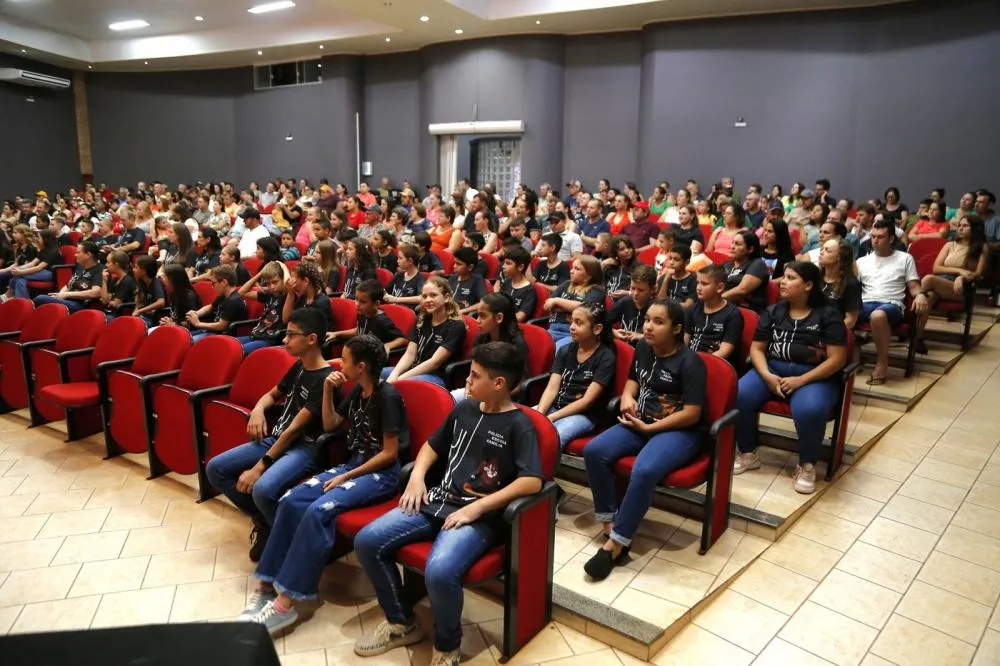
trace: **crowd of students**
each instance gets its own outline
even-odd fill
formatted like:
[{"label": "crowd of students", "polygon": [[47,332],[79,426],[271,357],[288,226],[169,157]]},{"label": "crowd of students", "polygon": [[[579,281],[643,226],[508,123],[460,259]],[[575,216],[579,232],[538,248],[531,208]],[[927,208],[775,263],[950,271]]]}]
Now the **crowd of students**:
[{"label": "crowd of students", "polygon": [[[882,201],[833,200],[825,179],[813,191],[796,182],[788,195],[753,184],[741,197],[726,178],[703,196],[694,180],[675,192],[664,181],[646,201],[632,183],[619,191],[603,179],[593,193],[571,180],[565,197],[543,183],[537,192],[521,184],[509,202],[462,179],[448,198],[434,185],[421,202],[408,182],[394,190],[385,178],[378,191],[278,180],[238,191],[228,182],[168,189],[159,182],[114,192],[104,187],[5,202],[0,220],[0,287],[10,296],[140,318],[149,326],[181,326],[200,336],[226,333],[248,318],[248,301],[258,301],[262,314],[239,340],[246,353],[281,344],[298,361],[252,411],[247,443],[217,456],[208,464],[208,479],[253,521],[250,553],[260,585],[241,617],[279,631],[297,622],[296,603],[316,597],[319,576],[334,545],[332,523],[342,511],[391,497],[400,481],[400,460],[410,445],[405,404],[393,384],[405,378],[448,387],[447,366],[463,357],[469,316],[478,322],[466,386],[452,391],[457,407],[419,453],[398,509],[364,528],[354,541],[358,559],[373,584],[387,620],[354,646],[359,655],[372,656],[422,638],[391,555],[407,542],[435,540],[425,575],[434,614],[435,664],[457,664],[464,573],[499,537],[496,513],[515,497],[538,492],[541,475],[537,439],[528,419],[517,408],[529,352],[519,324],[545,325],[557,353],[536,409],[553,421],[561,445],[599,431],[583,449],[586,471],[606,540],[584,567],[596,582],[627,560],[631,541],[660,479],[699,456],[706,394],[705,366],[696,351],[724,358],[739,371],[736,474],[759,467],[756,417],[766,400],[787,399],[800,443],[793,488],[811,494],[827,416],[839,396],[839,372],[848,361],[849,330],[867,324],[878,354],[869,384],[886,382],[890,337],[910,306],[915,311],[918,337],[937,301],[961,299],[969,285],[988,274],[990,252],[1000,251],[1000,218],[986,189],[965,195],[955,210],[936,189],[913,215],[891,187]],[[615,383],[617,344],[635,349],[614,425],[600,429]],[[941,237],[931,274],[920,277],[904,243]],[[32,295],[31,283],[53,283],[64,245],[75,245],[75,264],[66,286]],[[323,433],[341,429],[349,461],[324,472]],[[355,300],[357,325],[333,330],[331,297]],[[637,456],[624,497],[618,501],[613,468],[619,458]],[[404,333],[382,307],[387,304],[415,309],[416,325]],[[756,314],[751,347],[743,349],[744,308]],[[427,489],[426,472],[440,459],[447,470],[440,484]],[[215,299],[203,306],[192,284],[210,280]],[[269,428],[264,413],[279,406],[281,414]],[[769,295],[776,280],[781,298]]]}]

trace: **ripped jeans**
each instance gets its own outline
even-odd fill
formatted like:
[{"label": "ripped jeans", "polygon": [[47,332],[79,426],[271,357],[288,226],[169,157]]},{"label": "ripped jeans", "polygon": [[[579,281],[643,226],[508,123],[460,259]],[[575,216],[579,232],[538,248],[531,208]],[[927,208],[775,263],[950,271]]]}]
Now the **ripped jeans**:
[{"label": "ripped jeans", "polygon": [[322,489],[326,481],[362,464],[363,460],[357,455],[346,463],[316,475],[291,489],[280,499],[271,532],[255,573],[259,580],[273,584],[276,590],[295,600],[315,599],[317,595],[320,577],[327,564],[335,542],[336,533],[334,523],[338,515],[348,510],[377,503],[394,495],[398,489],[400,470],[398,462],[388,468],[349,480],[327,492]]}]

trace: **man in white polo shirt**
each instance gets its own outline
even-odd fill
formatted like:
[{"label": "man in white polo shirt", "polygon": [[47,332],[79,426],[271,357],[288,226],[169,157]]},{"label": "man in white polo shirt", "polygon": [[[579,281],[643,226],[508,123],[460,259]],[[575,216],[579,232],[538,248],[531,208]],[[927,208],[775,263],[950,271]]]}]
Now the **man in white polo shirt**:
[{"label": "man in white polo shirt", "polygon": [[260,213],[256,208],[246,207],[243,212],[242,218],[246,228],[238,242],[238,247],[241,258],[254,257],[256,254],[257,240],[269,236],[269,231],[262,225]]}]

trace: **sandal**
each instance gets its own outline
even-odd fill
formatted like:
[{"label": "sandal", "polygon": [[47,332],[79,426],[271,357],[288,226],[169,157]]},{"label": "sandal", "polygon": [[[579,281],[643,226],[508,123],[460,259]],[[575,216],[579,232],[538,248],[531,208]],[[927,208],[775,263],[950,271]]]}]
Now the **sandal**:
[{"label": "sandal", "polygon": [[886,384],[886,376],[881,377],[877,377],[871,376],[866,382],[867,385],[872,386],[878,386]]}]

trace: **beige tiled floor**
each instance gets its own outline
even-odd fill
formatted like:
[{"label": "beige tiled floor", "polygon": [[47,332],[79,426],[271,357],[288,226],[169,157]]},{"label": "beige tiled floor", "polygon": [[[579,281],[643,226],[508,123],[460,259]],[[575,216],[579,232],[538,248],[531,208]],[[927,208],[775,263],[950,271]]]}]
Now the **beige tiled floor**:
[{"label": "beige tiled floor", "polygon": [[[754,563],[709,603],[651,662],[656,664],[931,665],[1000,664],[1000,416],[995,397],[1000,387],[1000,334],[994,333],[930,389],[917,408],[899,419],[859,407],[854,428],[892,429],[772,546],[735,528],[703,558],[695,550],[696,523],[655,509],[641,531],[633,561],[599,586],[585,584],[589,593],[649,622],[669,622],[728,578],[732,568]],[[244,604],[253,568],[245,557],[246,521],[222,501],[194,504],[191,490],[171,479],[144,480],[145,470],[126,460],[100,462],[100,447],[92,442],[66,444],[50,429],[25,430],[21,418],[0,416],[0,633],[231,618]],[[308,623],[275,640],[284,664],[298,666],[345,664],[427,664],[428,646],[392,652],[380,660],[358,660],[349,649],[355,637],[380,619],[369,588],[349,561],[331,566],[321,585],[325,600]],[[512,660],[512,664],[586,665],[642,663],[583,633],[569,624],[553,623]],[[557,579],[570,588],[584,585],[579,567],[599,532],[586,488],[571,488],[572,499],[560,511],[556,548]],[[469,592],[465,609],[464,664],[496,664],[501,611],[491,598]],[[763,487],[759,503],[771,489],[782,493],[779,459],[765,478],[748,480]],[[427,621],[428,608],[417,611]]]}]

